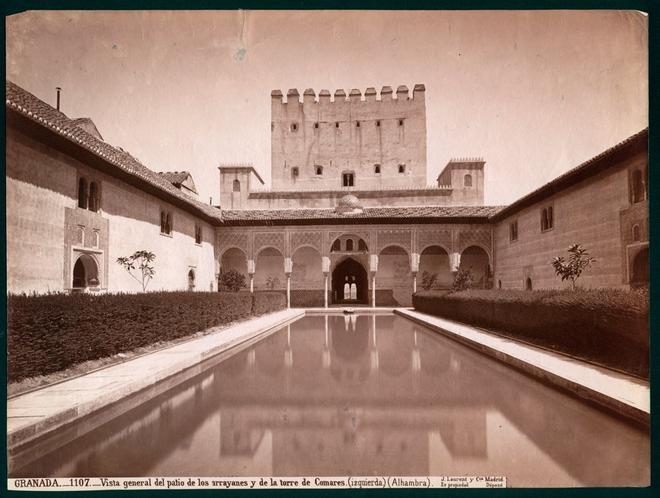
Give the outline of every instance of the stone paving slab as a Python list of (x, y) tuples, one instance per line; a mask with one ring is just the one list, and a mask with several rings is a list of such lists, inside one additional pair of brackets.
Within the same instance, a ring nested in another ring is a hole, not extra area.
[(631, 376), (575, 359), (568, 356), (508, 339), (475, 327), (407, 309), (398, 309), (394, 312), (452, 338), (470, 347), (515, 367), (531, 375), (570, 392), (577, 396), (599, 404), (624, 416), (646, 425), (650, 424), (650, 392), (649, 383)]
[(9, 448), (25, 443), (53, 430), (109, 405), (201, 362), (209, 357), (227, 350), (274, 328), (278, 328), (303, 316), (305, 312), (299, 309), (287, 309), (244, 321), (223, 330), (151, 353), (68, 380), (8, 399), (7, 407), (7, 435)]

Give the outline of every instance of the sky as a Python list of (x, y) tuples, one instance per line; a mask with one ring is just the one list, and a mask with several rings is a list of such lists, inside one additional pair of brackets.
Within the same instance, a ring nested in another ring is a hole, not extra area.
[(272, 89), (330, 90), (390, 86), (426, 84), (427, 127), (427, 180), (430, 185), (452, 157), (483, 157), (485, 161), (485, 204), (507, 204), (648, 126), (648, 23), (645, 14), (628, 11), (240, 11), (32, 11), (7, 17), (7, 78), (54, 106), (57, 86), (62, 87), (61, 109), (68, 117), (91, 117), (107, 143), (124, 148), (154, 171), (190, 170), (202, 200), (219, 199), (219, 163), (253, 163), (268, 184), (270, 177), (270, 93)]

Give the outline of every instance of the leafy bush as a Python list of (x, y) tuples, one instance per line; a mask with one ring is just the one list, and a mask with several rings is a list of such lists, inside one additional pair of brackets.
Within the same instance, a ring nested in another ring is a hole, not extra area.
[(571, 280), (571, 289), (575, 290), (575, 283), (585, 269), (586, 270), (596, 260), (590, 256), (586, 249), (579, 244), (573, 244), (568, 248), (569, 256), (567, 260), (562, 256), (555, 257), (551, 262), (556, 274), (561, 277), (561, 281)]
[(430, 290), (436, 282), (438, 275), (437, 273), (431, 273), (427, 271), (422, 271), (421, 286), (424, 290)]
[(253, 315), (259, 315), (279, 310), (286, 308), (286, 293), (274, 291), (264, 291), (262, 292), (255, 292), (253, 300), (252, 311)]
[(639, 376), (648, 377), (649, 369), (648, 353), (649, 343), (648, 325), (649, 315), (648, 292), (644, 290), (626, 291), (613, 289), (528, 291), (476, 290), (443, 294), (435, 292), (419, 292), (412, 297), (415, 310), (481, 327), (509, 336)]
[(47, 374), (64, 369), (76, 363), (113, 355), (158, 342), (180, 338), (208, 328), (249, 316), (252, 308), (250, 293), (154, 292), (138, 294), (85, 294), (30, 296), (8, 296), (8, 377), (11, 382), (27, 377)]
[(463, 291), (467, 290), (471, 288), (473, 284), (473, 277), (471, 272), (469, 269), (465, 270), (459, 269), (455, 276), (453, 281), (452, 288), (455, 291)]
[(230, 270), (224, 272), (220, 274), (219, 281), (219, 286), (220, 290), (224, 290), (233, 292), (237, 292), (241, 289), (246, 287), (246, 277), (241, 273), (235, 270)]

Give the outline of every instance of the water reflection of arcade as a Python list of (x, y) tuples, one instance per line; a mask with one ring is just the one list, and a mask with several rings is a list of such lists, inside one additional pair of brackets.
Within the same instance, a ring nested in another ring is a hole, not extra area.
[[(427, 475), (461, 473), (508, 475), (510, 479), (531, 467), (521, 461), (541, 461), (549, 483), (616, 484), (617, 479), (642, 479), (644, 466), (636, 464), (645, 448), (638, 434), (612, 426), (610, 418), (587, 412), (583, 405), (455, 344), (417, 329), (412, 323), (394, 316), (315, 316), (296, 322), (180, 386), (104, 427), (101, 435), (58, 450), (58, 459), (46, 458), (20, 475), (78, 475)], [(607, 471), (608, 465), (583, 464), (585, 446), (593, 456), (611, 455), (611, 445), (617, 446), (616, 472)], [(506, 457), (515, 446), (515, 456)]]

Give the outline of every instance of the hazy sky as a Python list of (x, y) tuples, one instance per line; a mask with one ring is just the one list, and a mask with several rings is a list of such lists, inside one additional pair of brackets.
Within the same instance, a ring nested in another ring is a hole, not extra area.
[(648, 125), (647, 17), (628, 11), (482, 12), (304, 11), (206, 11), (56, 12), (40, 11), (7, 17), (7, 78), (54, 106), (56, 85), (63, 88), (61, 110), (70, 117), (91, 116), (106, 141), (126, 149), (155, 171), (191, 170), (202, 199), (219, 198), (218, 165), (222, 162), (253, 162), (267, 182), (270, 178), (270, 93), (272, 89), (320, 89), (355, 88), (426, 84), (429, 184), (451, 157), (480, 156), (486, 160), (486, 204), (508, 203)]

